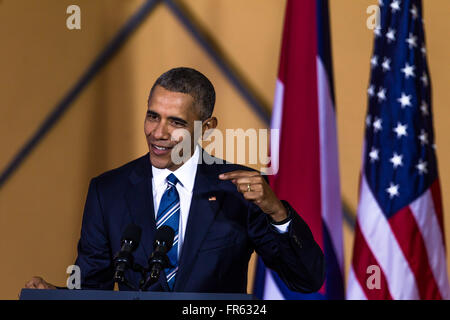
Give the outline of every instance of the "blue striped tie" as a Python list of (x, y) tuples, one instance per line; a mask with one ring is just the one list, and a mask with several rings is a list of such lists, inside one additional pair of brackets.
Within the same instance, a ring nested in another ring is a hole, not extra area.
[(159, 228), (164, 225), (170, 226), (175, 232), (173, 245), (167, 254), (171, 264), (174, 267), (165, 269), (166, 276), (168, 284), (172, 291), (175, 280), (175, 278), (178, 268), (178, 238), (179, 230), (180, 200), (176, 185), (178, 180), (172, 172), (167, 178), (168, 186), (161, 199), (157, 216), (157, 223), (156, 227)]

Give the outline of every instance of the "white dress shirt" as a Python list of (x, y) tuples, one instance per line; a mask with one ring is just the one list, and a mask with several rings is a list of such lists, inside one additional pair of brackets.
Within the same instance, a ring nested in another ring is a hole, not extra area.
[[(200, 148), (197, 144), (193, 156), (180, 167), (173, 172), (168, 169), (160, 169), (152, 166), (152, 183), (153, 199), (155, 211), (155, 220), (156, 220), (160, 202), (163, 195), (167, 188), (167, 183), (166, 178), (172, 173), (175, 175), (179, 182), (175, 185), (180, 198), (180, 214), (178, 238), (178, 258), (180, 255), (181, 249), (183, 245), (189, 213), (195, 179), (197, 170), (197, 166), (200, 155)], [(280, 233), (286, 233), (290, 222), (288, 222), (282, 225), (273, 225)]]

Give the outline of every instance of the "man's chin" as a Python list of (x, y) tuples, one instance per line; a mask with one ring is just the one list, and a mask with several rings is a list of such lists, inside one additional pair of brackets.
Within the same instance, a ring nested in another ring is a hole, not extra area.
[(164, 157), (165, 158), (158, 157), (158, 156), (151, 153), (150, 154), (150, 161), (152, 166), (159, 169), (168, 169), (173, 171), (174, 170), (179, 166), (174, 165), (170, 157), (168, 159)]
[(176, 149), (172, 149), (170, 154), (166, 154), (162, 155), (156, 154), (151, 148), (150, 151), (150, 160), (153, 167), (160, 169), (166, 169), (166, 168), (173, 171), (180, 167), (182, 165), (189, 159), (191, 155), (187, 155), (183, 157), (182, 153), (174, 158), (175, 162), (173, 161), (172, 154)]
[(157, 159), (157, 157), (150, 154), (150, 161), (152, 166), (157, 168), (160, 169), (164, 169), (169, 167), (172, 165), (171, 161), (169, 161), (161, 159)]

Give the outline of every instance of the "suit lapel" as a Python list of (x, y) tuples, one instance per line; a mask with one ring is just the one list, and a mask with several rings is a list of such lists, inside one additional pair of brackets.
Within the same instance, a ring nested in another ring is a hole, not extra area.
[(182, 250), (179, 261), (179, 270), (177, 274), (174, 286), (174, 291), (182, 291), (189, 277), (199, 249), (208, 230), (220, 208), (223, 199), (223, 195), (218, 186), (218, 174), (212, 169), (216, 166), (203, 164), (198, 165), (197, 173), (194, 186), (187, 225)]
[(150, 163), (149, 156), (148, 154), (141, 158), (129, 176), (130, 186), (125, 195), (126, 200), (133, 222), (142, 228), (141, 244), (145, 252), (145, 260), (146, 262), (152, 251), (152, 245), (156, 229), (155, 217), (153, 201), (152, 184), (152, 173)]

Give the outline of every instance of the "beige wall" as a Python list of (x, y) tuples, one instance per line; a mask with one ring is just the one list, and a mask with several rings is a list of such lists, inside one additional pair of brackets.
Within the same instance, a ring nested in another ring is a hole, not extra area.
[[(90, 178), (145, 153), (146, 147), (142, 127), (148, 89), (159, 74), (171, 67), (182, 65), (198, 68), (212, 80), (217, 90), (216, 114), (220, 128), (264, 128), (265, 124), (255, 115), (215, 66), (165, 7), (160, 5), (108, 65), (91, 83), (60, 121), (0, 190), (0, 251), (3, 255), (0, 267), (0, 274), (6, 275), (0, 287), (0, 299), (15, 299), (25, 281), (34, 275), (42, 275), (51, 282), (63, 285), (66, 278), (65, 270), (75, 259), (83, 206)], [(36, 0), (2, 0), (0, 4), (0, 147), (0, 171), (6, 166), (17, 151), (34, 132), (52, 108), (74, 83), (108, 41), (142, 2), (137, 0)], [(337, 103), (341, 174), (344, 197), (354, 209), (357, 202), (357, 181), (361, 155), (361, 148), (372, 37), (372, 33), (365, 28), (365, 8), (376, 0), (331, 0), (331, 19)], [(285, 0), (184, 0), (187, 5), (217, 40), (233, 62), (251, 82), (269, 104), (273, 98), (278, 61)], [(434, 106), (439, 165), (443, 192), (446, 227), (449, 231), (450, 197), (446, 195), (450, 189), (449, 110), (446, 106), (450, 98), (450, 71), (448, 61), (450, 46), (444, 35), (450, 34), (450, 3), (446, 0), (424, 0), (429, 59), (434, 90)], [(70, 31), (65, 27), (66, 9), (71, 3), (81, 6), (82, 30)], [(344, 226), (346, 266), (348, 271), (353, 232)]]

